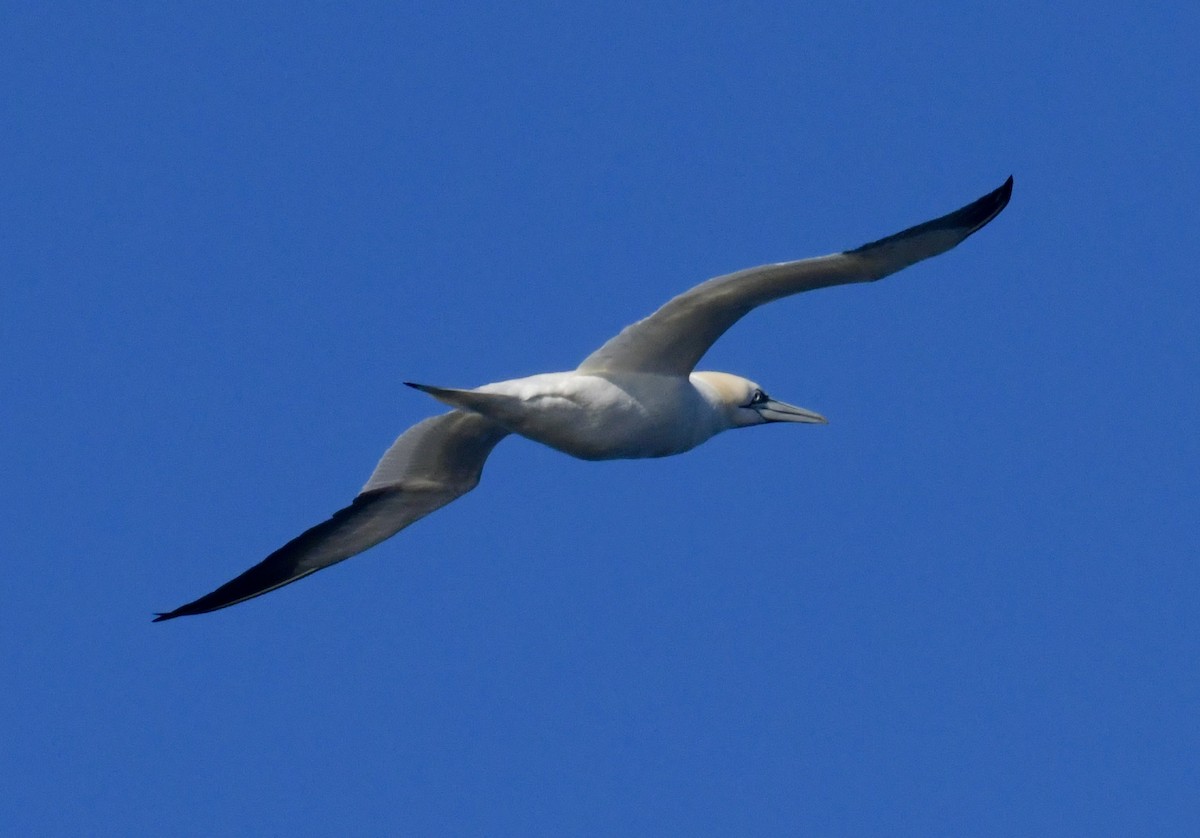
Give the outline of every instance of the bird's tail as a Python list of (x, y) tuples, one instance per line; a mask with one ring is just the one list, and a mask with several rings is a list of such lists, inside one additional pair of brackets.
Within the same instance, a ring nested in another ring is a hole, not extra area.
[(525, 414), (523, 401), (517, 396), (452, 388), (445, 388), (411, 382), (403, 382), (408, 386), (426, 393), (443, 403), (452, 407), (480, 414), (507, 428), (517, 425)]

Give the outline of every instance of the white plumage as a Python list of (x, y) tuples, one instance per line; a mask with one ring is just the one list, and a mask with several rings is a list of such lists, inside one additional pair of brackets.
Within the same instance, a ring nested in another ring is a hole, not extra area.
[(670, 300), (650, 316), (625, 328), (584, 360), (575, 371), (543, 374), (463, 390), (411, 384), (455, 409), (423, 421), (404, 432), (388, 450), (353, 503), (281, 547), (257, 565), (202, 598), (156, 617), (156, 621), (217, 610), (268, 592), (366, 550), (476, 487), (490, 451), (512, 432), (585, 460), (662, 457), (688, 451), (724, 430), (772, 422), (825, 423), (819, 414), (772, 399), (754, 382), (726, 373), (693, 371), (696, 364), (714, 342), (739, 319), (758, 306), (786, 296), (833, 285), (876, 280), (954, 247), (997, 215), (1011, 199), (1012, 177), (999, 188), (958, 211), (844, 253), (752, 268), (709, 280)]

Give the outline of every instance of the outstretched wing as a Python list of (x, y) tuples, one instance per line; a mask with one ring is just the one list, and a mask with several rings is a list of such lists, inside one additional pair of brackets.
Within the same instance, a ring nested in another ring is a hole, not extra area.
[(459, 410), (424, 420), (403, 433), (383, 456), (364, 488), (349, 506), (337, 512), (328, 520), (302, 533), (253, 567), (205, 596), (154, 619), (159, 621), (217, 610), (262, 595), (366, 550), (476, 487), (486, 460), (495, 445), (509, 433), (480, 415)]
[(1013, 181), (1011, 176), (1001, 187), (953, 213), (843, 253), (751, 268), (708, 280), (669, 301), (650, 316), (627, 327), (584, 360), (579, 372), (629, 371), (687, 376), (715, 341), (743, 316), (760, 305), (787, 296), (827, 286), (877, 280), (911, 265), (951, 249), (995, 217), (1009, 202)]

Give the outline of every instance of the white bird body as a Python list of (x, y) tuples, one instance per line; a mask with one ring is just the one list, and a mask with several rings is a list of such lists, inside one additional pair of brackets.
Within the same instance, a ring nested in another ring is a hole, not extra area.
[(728, 406), (729, 399), (748, 400), (757, 385), (724, 373), (695, 372), (686, 377), (653, 373), (576, 371), (542, 374), (485, 385), (469, 392), (420, 387), (449, 405), (483, 414), (505, 429), (575, 457), (586, 460), (664, 457), (689, 451), (721, 431), (737, 426)]
[(1010, 201), (1012, 177), (1001, 188), (952, 213), (844, 253), (756, 267), (711, 279), (675, 297), (650, 316), (628, 326), (585, 359), (576, 371), (540, 374), (465, 390), (410, 384), (454, 408), (451, 412), (425, 419), (404, 432), (384, 454), (365, 486), (350, 505), (285, 544), (258, 564), (203, 597), (156, 617), (157, 621), (216, 610), (259, 596), (364, 551), (476, 487), (490, 451), (512, 432), (584, 460), (664, 457), (689, 451), (722, 431), (772, 422), (825, 423), (819, 414), (772, 399), (753, 381), (723, 372), (695, 372), (695, 365), (713, 343), (738, 320), (758, 306), (786, 296), (833, 285), (873, 281), (952, 248), (994, 218)]
[[(687, 378), (637, 373), (580, 373), (569, 372), (540, 375), (484, 386), (480, 391), (517, 397), (513, 420), (500, 422), (509, 430), (573, 456), (587, 460), (658, 457), (686, 452), (724, 428), (718, 425), (713, 406)], [(480, 410), (494, 420), (499, 418)]]

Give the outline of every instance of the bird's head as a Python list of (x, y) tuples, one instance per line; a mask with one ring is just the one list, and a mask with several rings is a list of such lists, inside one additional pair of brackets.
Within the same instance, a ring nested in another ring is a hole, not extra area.
[(778, 422), (827, 424), (827, 420), (818, 413), (773, 399), (755, 382), (732, 374), (717, 372), (696, 372), (691, 375), (692, 381), (706, 398), (725, 416), (729, 429)]

